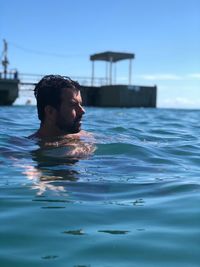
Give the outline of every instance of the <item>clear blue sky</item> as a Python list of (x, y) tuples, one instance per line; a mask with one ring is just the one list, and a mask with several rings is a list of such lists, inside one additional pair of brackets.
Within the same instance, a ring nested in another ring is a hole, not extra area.
[[(91, 63), (88, 58), (90, 54), (106, 51), (132, 52), (136, 55), (133, 64), (133, 84), (140, 85), (158, 85), (158, 107), (181, 107), (200, 108), (200, 0), (194, 0), (65, 0), (0, 0), (1, 11), (0, 22), (0, 47), (3, 47), (2, 38), (8, 40), (10, 68), (17, 68), (20, 73), (37, 73), (42, 74), (51, 73), (64, 74), (70, 76), (91, 76)], [(127, 84), (128, 62), (124, 61), (117, 65), (118, 82)], [(96, 76), (105, 76), (105, 63), (96, 62)]]

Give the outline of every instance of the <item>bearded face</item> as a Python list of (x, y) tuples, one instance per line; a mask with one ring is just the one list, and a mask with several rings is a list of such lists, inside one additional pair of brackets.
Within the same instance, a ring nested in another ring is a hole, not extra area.
[(81, 91), (77, 92), (73, 91), (72, 89), (66, 88), (65, 90), (64, 88), (61, 97), (61, 104), (60, 108), (57, 112), (55, 124), (58, 129), (65, 133), (78, 133), (81, 129), (81, 121), (82, 117), (85, 112), (82, 106), (82, 100), (80, 92)]

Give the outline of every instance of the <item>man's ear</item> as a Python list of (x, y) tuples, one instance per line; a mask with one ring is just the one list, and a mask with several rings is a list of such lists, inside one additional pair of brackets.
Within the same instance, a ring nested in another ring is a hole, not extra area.
[(56, 117), (56, 114), (57, 110), (53, 107), (49, 105), (45, 106), (45, 117), (47, 120), (54, 121)]

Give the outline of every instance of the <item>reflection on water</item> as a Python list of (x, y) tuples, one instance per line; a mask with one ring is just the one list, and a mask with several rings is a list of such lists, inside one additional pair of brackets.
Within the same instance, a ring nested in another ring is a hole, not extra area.
[(106, 233), (116, 235), (126, 234), (130, 232), (131, 231), (117, 230), (99, 230), (98, 232), (102, 233)]
[[(59, 182), (64, 181), (77, 181), (79, 178), (79, 172), (76, 164), (81, 160), (90, 158), (96, 148), (94, 143), (94, 139), (92, 137), (92, 141), (87, 139), (82, 140), (64, 139), (60, 139), (56, 141), (46, 143), (40, 141), (28, 140), (28, 139), (23, 142), (35, 142), (35, 144), (40, 147), (29, 152), (29, 156), (30, 154), (32, 160), (31, 165), (29, 165), (18, 158), (13, 158), (15, 166), (24, 169), (22, 172), (27, 178), (29, 180), (33, 182), (32, 189), (38, 190), (38, 195), (44, 194), (46, 190), (51, 190), (57, 192), (66, 192), (66, 187), (59, 183), (55, 184), (55, 181)], [(13, 139), (12, 141), (15, 145), (21, 141), (18, 137), (18, 139)]]
[(84, 235), (85, 234), (83, 230), (81, 229), (77, 230), (71, 230), (62, 232), (65, 234), (76, 235)]

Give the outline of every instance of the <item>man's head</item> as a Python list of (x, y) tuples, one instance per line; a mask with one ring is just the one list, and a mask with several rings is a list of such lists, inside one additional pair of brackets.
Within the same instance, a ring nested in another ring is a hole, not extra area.
[(42, 124), (50, 125), (50, 126), (55, 128), (59, 131), (63, 133), (76, 133), (80, 131), (81, 125), (81, 119), (83, 114), (85, 113), (82, 107), (82, 101), (80, 93), (80, 85), (76, 82), (67, 77), (58, 75), (47, 75), (42, 78), (36, 86), (34, 90), (34, 93), (37, 101), (38, 117), (41, 121)]

